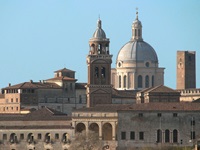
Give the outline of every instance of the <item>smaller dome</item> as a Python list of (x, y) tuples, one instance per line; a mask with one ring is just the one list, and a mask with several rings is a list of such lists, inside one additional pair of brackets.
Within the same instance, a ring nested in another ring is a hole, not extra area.
[(97, 28), (93, 35), (93, 38), (102, 38), (100, 39), (105, 38), (106, 38), (106, 35), (104, 31), (101, 27), (101, 21), (100, 18), (97, 22)]

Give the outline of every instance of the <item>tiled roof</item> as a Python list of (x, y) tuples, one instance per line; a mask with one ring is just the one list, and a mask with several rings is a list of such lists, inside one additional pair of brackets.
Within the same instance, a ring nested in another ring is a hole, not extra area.
[(73, 129), (73, 127), (68, 125), (52, 125), (40, 126), (42, 125), (35, 126), (29, 125), (31, 126), (27, 125), (29, 126), (0, 126), (1, 131), (2, 130), (15, 129), (29, 130), (27, 129)]
[(168, 92), (166, 93), (172, 92), (177, 93), (177, 91), (172, 89), (168, 87), (163, 85), (160, 85), (152, 88), (146, 89), (148, 90), (144, 92), (163, 92), (161, 93)]
[(33, 89), (40, 89), (38, 88), (43, 89), (52, 89), (52, 88), (54, 89), (59, 88), (57, 89), (61, 88), (60, 86), (54, 83), (48, 83), (38, 82), (34, 82), (30, 81), (32, 82), (26, 82), (18, 84), (4, 88), (2, 89), (28, 89), (26, 88)]
[(86, 89), (86, 87), (84, 87), (88, 84), (86, 83), (76, 83), (75, 85), (75, 89)]
[(47, 107), (44, 107), (44, 108), (34, 111), (28, 114), (24, 117), (24, 120), (44, 120), (42, 121), (47, 120), (63, 120), (61, 119), (69, 120), (72, 118), (68, 117), (67, 116), (67, 115), (63, 113)]
[(71, 118), (72, 117), (69, 117), (65, 114), (61, 112), (59, 112), (55, 110), (45, 107), (43, 108), (42, 108), (38, 110), (32, 112), (28, 114), (1, 114), (0, 117), (0, 121), (51, 121), (55, 120), (59, 121), (60, 120), (65, 121), (69, 120), (70, 122)]
[(138, 91), (134, 90), (118, 90), (113, 88), (112, 91), (112, 98), (130, 98), (135, 99), (136, 93)]
[(200, 111), (200, 103), (183, 102), (170, 102), (166, 103), (158, 102), (154, 102), (152, 103), (148, 103), (134, 104), (130, 105), (127, 107), (123, 109), (120, 110), (124, 110), (129, 111), (127, 110), (134, 111)]
[(77, 79), (71, 78), (66, 76), (62, 76), (60, 77), (55, 77), (50, 79), (44, 80), (46, 81), (53, 80), (56, 81), (54, 80), (63, 81), (77, 81)]
[(58, 72), (75, 72), (75, 71), (64, 68), (56, 71), (54, 71), (55, 73)]

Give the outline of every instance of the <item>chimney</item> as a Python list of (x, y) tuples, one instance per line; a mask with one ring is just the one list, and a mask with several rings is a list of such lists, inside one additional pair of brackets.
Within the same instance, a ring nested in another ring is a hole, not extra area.
[(30, 83), (33, 83), (33, 80), (30, 80)]
[(11, 84), (11, 83), (9, 83), (8, 85), (10, 88)]

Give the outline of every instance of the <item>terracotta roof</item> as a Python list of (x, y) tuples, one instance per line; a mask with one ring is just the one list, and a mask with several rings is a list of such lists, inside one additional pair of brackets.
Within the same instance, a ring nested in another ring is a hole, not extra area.
[(86, 89), (86, 87), (84, 87), (88, 84), (86, 83), (76, 83), (75, 85), (75, 89)]
[(66, 76), (62, 76), (60, 77), (55, 77), (50, 79), (44, 80), (46, 81), (53, 80), (66, 81), (77, 81), (77, 79), (71, 78)]
[(56, 71), (54, 71), (55, 73), (58, 72), (75, 72), (75, 71), (64, 68)]
[(4, 88), (2, 89), (28, 89), (26, 88), (33, 89), (52, 89), (52, 88), (54, 89), (59, 88), (57, 89), (61, 88), (60, 86), (54, 83), (50, 83), (36, 82), (26, 82), (22, 83), (11, 86)]
[(0, 117), (0, 121), (51, 121), (55, 120), (59, 121), (60, 120), (65, 121), (69, 120), (70, 122), (71, 118), (72, 117), (68, 117), (67, 114), (65, 114), (61, 112), (59, 112), (55, 110), (45, 107), (43, 108), (42, 108), (38, 110), (36, 110), (28, 114), (1, 114)]
[(167, 92), (165, 93), (173, 92), (177, 93), (177, 91), (168, 87), (163, 85), (160, 85), (152, 88), (146, 89), (148, 90), (144, 92), (146, 93), (147, 92), (163, 92), (161, 93)]
[(47, 107), (44, 107), (44, 108), (34, 111), (26, 115), (25, 114), (24, 120), (38, 120), (36, 121), (43, 120), (41, 121), (48, 120), (63, 120), (61, 119), (70, 120), (71, 118), (66, 116), (68, 115), (61, 112), (55, 110)]
[(123, 109), (120, 110), (129, 111), (129, 110), (132, 111), (200, 111), (200, 103), (198, 104), (199, 103), (183, 102), (167, 102), (169, 103), (161, 102), (155, 102), (151, 103), (147, 103), (135, 104), (130, 105), (127, 107)]
[(117, 110), (120, 110), (125, 108), (129, 106), (131, 104), (99, 104), (101, 105), (97, 105), (93, 107), (83, 108), (77, 109), (72, 111), (75, 112), (117, 112)]
[(73, 129), (73, 127), (69, 125), (61, 125), (63, 126), (57, 125), (49, 125), (43, 126), (39, 125), (37, 126), (33, 126), (29, 125), (31, 126), (27, 125), (29, 126), (0, 126), (0, 127), (1, 130), (6, 129), (4, 130), (11, 129), (20, 129), (24, 130), (28, 129), (26, 130), (31, 129)]
[(136, 93), (138, 91), (134, 90), (118, 90), (113, 88), (112, 91), (112, 98), (130, 98), (135, 99)]

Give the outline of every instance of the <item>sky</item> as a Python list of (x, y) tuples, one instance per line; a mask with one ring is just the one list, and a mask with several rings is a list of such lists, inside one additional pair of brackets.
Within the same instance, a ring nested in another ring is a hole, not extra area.
[(86, 58), (89, 53), (89, 41), (97, 27), (97, 21), (100, 16), (102, 23), (102, 27), (110, 41), (110, 52), (113, 56), (112, 68), (116, 67), (116, 58), (118, 53), (122, 46), (130, 40), (132, 33), (131, 26), (136, 17), (136, 8), (138, 8), (139, 15), (139, 19), (142, 23), (143, 27), (143, 37), (144, 41), (150, 44), (155, 50), (158, 56), (159, 62), (159, 67), (165, 67), (164, 81), (165, 85), (175, 89), (176, 87), (176, 56), (177, 50), (186, 50), (196, 51), (196, 74), (197, 88), (200, 88), (200, 0), (164, 0), (166, 1), (157, 0), (68, 0), (0, 0), (0, 88), (7, 87), (10, 82), (12, 85), (24, 82), (44, 80), (54, 77), (54, 71), (61, 69), (65, 67), (76, 72), (76, 76), (77, 82), (87, 82), (87, 71)]

